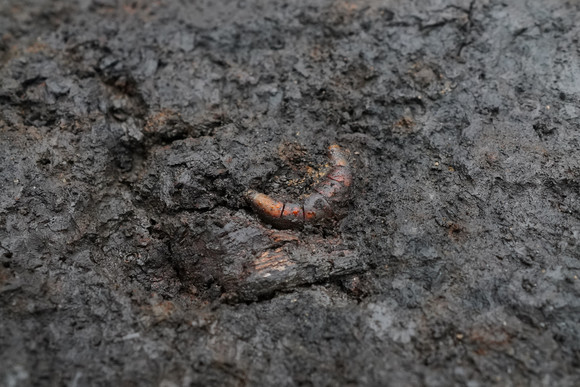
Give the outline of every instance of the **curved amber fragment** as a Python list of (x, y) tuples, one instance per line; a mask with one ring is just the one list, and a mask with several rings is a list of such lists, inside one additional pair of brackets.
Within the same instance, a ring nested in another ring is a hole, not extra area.
[(349, 190), (352, 183), (352, 175), (348, 160), (347, 153), (339, 145), (332, 145), (327, 149), (330, 160), (331, 168), (322, 181), (313, 187), (313, 192), (305, 196), (302, 203), (285, 203), (269, 196), (252, 190), (246, 192), (246, 197), (254, 209), (265, 221), (279, 228), (300, 228), (306, 223), (320, 224), (332, 219), (344, 216), (347, 206), (346, 204), (349, 198)]
[(349, 187), (352, 183), (352, 174), (349, 167), (344, 167), (341, 166), (333, 168), (327, 175), (326, 178), (342, 183), (345, 187)]
[(251, 190), (246, 192), (246, 196), (252, 206), (258, 213), (265, 217), (275, 219), (280, 218), (284, 207), (284, 203), (276, 200), (267, 195)]
[(313, 193), (305, 198), (304, 203), (304, 213), (305, 221), (308, 222), (315, 223), (324, 219), (328, 219), (332, 217), (332, 211), (331, 207), (323, 196), (319, 193)]
[(289, 203), (285, 203), (285, 205), (281, 217), (283, 219), (292, 222), (300, 223), (304, 221), (304, 212), (302, 204)]
[(345, 186), (341, 183), (337, 181), (328, 178), (323, 181), (315, 186), (314, 190), (319, 193), (327, 199), (331, 199), (339, 195), (343, 191), (345, 190)]

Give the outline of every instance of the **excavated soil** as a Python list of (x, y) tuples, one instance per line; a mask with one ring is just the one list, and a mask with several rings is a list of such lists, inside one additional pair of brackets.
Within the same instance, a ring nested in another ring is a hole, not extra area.
[[(229, 1), (2, 0), (0, 8), (0, 385), (7, 386), (485, 386), (580, 386), (580, 5), (573, 1), (418, 0), (314, 1), (243, 0)], [(308, 194), (328, 169), (327, 146), (337, 143), (348, 151), (354, 178), (344, 217), (294, 230), (279, 230), (262, 221), (243, 198), (247, 189), (254, 189), (291, 203)]]

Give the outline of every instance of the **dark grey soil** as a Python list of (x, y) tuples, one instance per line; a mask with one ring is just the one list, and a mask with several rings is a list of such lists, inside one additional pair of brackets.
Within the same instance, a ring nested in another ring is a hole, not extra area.
[[(1, 0), (0, 9), (0, 386), (255, 386), (580, 386), (580, 4), (575, 1), (273, 1), (118, 1), (110, 0), (46, 1)], [(326, 147), (335, 142), (349, 150), (355, 178), (348, 215), (337, 223), (296, 230), (276, 230), (259, 219), (242, 199), (246, 189), (256, 189), (287, 201), (301, 197), (327, 168)]]

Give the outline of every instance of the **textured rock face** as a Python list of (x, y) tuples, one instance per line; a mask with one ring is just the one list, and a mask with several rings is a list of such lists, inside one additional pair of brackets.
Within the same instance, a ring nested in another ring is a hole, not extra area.
[[(0, 1), (0, 365), (0, 385), (428, 385), (496, 385), (571, 386), (580, 384), (580, 265), (579, 6), (573, 2), (358, 1), (238, 1), (202, 2), (85, 0), (77, 1)], [(337, 223), (289, 231), (272, 228), (250, 212), (242, 195), (250, 188), (287, 200), (306, 194), (328, 171), (326, 147), (334, 142), (350, 150), (353, 181), (347, 215)]]

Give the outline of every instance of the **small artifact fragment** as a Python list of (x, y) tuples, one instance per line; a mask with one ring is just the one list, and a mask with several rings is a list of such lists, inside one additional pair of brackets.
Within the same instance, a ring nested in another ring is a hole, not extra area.
[(303, 200), (299, 203), (283, 202), (253, 190), (249, 190), (244, 194), (250, 205), (263, 220), (279, 228), (302, 228), (305, 223), (319, 224), (338, 219), (344, 216), (352, 182), (352, 172), (348, 161), (347, 152), (335, 144), (328, 147), (328, 153), (330, 160), (331, 168), (321, 182), (312, 187), (312, 192), (304, 196)]

